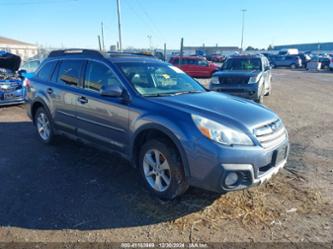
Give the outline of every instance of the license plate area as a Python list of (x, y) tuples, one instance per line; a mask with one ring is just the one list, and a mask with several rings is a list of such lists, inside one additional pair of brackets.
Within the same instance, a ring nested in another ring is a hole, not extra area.
[(272, 159), (272, 161), (275, 166), (285, 159), (286, 159), (288, 151), (288, 146), (284, 146), (280, 148), (275, 151), (274, 151)]
[(15, 94), (13, 93), (4, 93), (4, 100), (10, 100), (15, 98)]

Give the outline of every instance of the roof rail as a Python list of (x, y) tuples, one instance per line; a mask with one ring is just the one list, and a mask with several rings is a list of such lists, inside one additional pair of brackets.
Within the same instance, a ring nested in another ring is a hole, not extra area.
[(47, 56), (50, 57), (56, 57), (70, 55), (86, 55), (102, 57), (104, 58), (104, 53), (97, 50), (87, 49), (79, 49), (75, 48), (75, 49), (56, 50), (49, 52), (51, 53)]
[(138, 52), (126, 52), (114, 51), (110, 51), (106, 53), (108, 54), (108, 55), (116, 57), (117, 56), (138, 56), (151, 57), (155, 57), (151, 54), (149, 54)]

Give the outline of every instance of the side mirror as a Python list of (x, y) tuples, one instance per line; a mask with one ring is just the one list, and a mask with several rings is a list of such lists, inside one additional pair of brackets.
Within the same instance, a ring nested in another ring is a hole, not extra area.
[(121, 97), (123, 94), (124, 90), (118, 85), (114, 85), (110, 86), (106, 86), (108, 87), (103, 86), (100, 91), (100, 95), (102, 96), (113, 97)]
[(27, 70), (23, 69), (22, 69), (18, 71), (18, 75), (23, 78), (24, 78), (27, 73)]

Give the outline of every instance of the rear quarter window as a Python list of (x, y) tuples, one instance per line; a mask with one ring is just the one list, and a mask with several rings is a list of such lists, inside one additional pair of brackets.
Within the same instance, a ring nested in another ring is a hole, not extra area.
[(41, 66), (41, 67), (38, 73), (37, 78), (41, 79), (42, 80), (46, 81), (50, 80), (51, 77), (53, 73), (57, 62), (55, 61), (50, 61), (52, 62), (48, 62)]

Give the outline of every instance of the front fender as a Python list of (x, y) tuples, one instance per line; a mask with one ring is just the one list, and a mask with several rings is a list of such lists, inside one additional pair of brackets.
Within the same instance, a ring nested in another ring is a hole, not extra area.
[(189, 134), (183, 130), (179, 128), (176, 123), (169, 120), (160, 116), (146, 116), (139, 119), (133, 122), (130, 128), (131, 135), (130, 154), (131, 161), (135, 160), (135, 156), (134, 151), (135, 142), (137, 138), (141, 132), (153, 129), (161, 132), (168, 136), (176, 146), (180, 154), (184, 167), (185, 175), (186, 177), (190, 176), (190, 168), (188, 164), (188, 160), (187, 155), (185, 151), (190, 150), (193, 145), (190, 141)]

